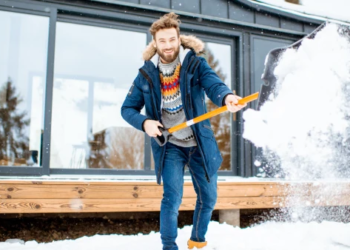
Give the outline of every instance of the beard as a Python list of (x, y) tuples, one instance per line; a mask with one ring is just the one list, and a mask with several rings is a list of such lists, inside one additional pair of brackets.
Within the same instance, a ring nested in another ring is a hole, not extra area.
[(169, 63), (173, 62), (178, 56), (179, 55), (180, 47), (176, 47), (172, 48), (173, 50), (173, 54), (168, 55), (166, 54), (162, 51), (157, 48), (157, 52), (158, 54), (164, 62)]

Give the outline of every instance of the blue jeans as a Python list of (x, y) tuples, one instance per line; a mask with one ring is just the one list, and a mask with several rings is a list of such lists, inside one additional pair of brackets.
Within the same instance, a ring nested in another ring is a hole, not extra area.
[(199, 242), (204, 242), (207, 230), (217, 198), (217, 173), (210, 178), (210, 184), (206, 179), (203, 161), (200, 153), (198, 147), (190, 147), (186, 148), (177, 146), (170, 143), (166, 143), (166, 152), (162, 171), (163, 187), (163, 198), (161, 203), (160, 222), (160, 233), (163, 246), (163, 250), (179, 250), (176, 244), (178, 221), (178, 211), (183, 197), (184, 172), (185, 164), (189, 168), (195, 190), (197, 194), (197, 199), (193, 219), (193, 227), (190, 239)]

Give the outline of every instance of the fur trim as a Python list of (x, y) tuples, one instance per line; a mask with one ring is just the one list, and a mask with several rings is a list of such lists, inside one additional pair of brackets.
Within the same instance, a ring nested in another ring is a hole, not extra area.
[[(203, 52), (204, 48), (204, 44), (201, 40), (196, 37), (192, 35), (180, 35), (181, 45), (185, 48), (193, 49), (196, 53), (197, 54), (199, 54)], [(147, 46), (143, 53), (143, 60), (145, 60), (146, 61), (151, 59), (156, 53), (155, 43), (153, 39)]]

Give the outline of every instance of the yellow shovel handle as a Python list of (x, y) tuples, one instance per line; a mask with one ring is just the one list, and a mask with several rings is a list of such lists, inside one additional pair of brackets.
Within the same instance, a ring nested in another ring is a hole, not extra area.
[[(224, 106), (212, 111), (197, 117), (193, 119), (175, 126), (168, 129), (168, 131), (170, 134), (182, 129), (190, 126), (197, 123), (210, 118), (217, 115), (227, 111), (227, 107), (226, 105)], [(239, 100), (237, 105), (243, 105), (250, 102), (256, 100), (260, 94), (257, 92), (253, 94), (243, 98)]]

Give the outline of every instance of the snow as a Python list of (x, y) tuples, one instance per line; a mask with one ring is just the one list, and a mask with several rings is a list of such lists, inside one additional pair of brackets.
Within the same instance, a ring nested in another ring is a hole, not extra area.
[(274, 72), (277, 79), (275, 96), (271, 95), (269, 100), (261, 107), (260, 111), (247, 110), (243, 115), (245, 121), (243, 137), (251, 141), (257, 146), (272, 151), (281, 158), (283, 170), (287, 172), (289, 180), (294, 180), (322, 178), (335, 178), (343, 175), (344, 171), (348, 171), (347, 164), (348, 159), (345, 154), (350, 136), (349, 108), (350, 88), (350, 45), (349, 40), (338, 32), (338, 26), (334, 24), (329, 24), (312, 39), (305, 39), (298, 50), (290, 49), (286, 50), (279, 60)]
[[(78, 177), (75, 175), (57, 175), (53, 174), (49, 176), (41, 176), (37, 177), (29, 176), (0, 176), (0, 180), (12, 180), (35, 181), (43, 181), (58, 182), (62, 181), (67, 182), (73, 182), (80, 181), (85, 183), (102, 182), (147, 182), (156, 183), (156, 177), (154, 174), (150, 175), (117, 175), (119, 174), (105, 176), (97, 175), (85, 175), (82, 177)], [(267, 178), (263, 179), (255, 177), (226, 176), (218, 176), (218, 182), (271, 182), (283, 182), (284, 180), (273, 178)], [(191, 176), (187, 175), (183, 178), (185, 182), (192, 182)]]
[[(300, 223), (302, 222), (290, 223), (266, 222), (266, 223), (245, 229), (242, 229), (225, 224), (220, 224), (217, 222), (211, 222), (207, 236), (208, 246), (202, 250), (272, 250), (276, 249), (291, 250), (308, 250), (312, 249), (323, 250), (335, 250), (348, 249), (350, 246), (350, 239), (348, 235), (350, 231), (350, 224), (337, 223), (333, 222), (311, 223)], [(100, 249), (109, 250), (124, 250), (131, 249), (135, 250), (154, 249), (161, 249), (160, 234), (152, 232), (148, 235), (141, 234), (128, 236), (118, 235), (97, 235), (90, 237), (84, 237), (74, 240), (67, 240), (48, 243), (38, 243), (34, 241), (13, 243), (0, 242), (0, 249), (13, 250), (73, 250), (77, 249), (92, 250)], [(191, 226), (186, 226), (182, 229), (179, 229), (178, 233), (177, 244), (180, 250), (187, 250), (187, 241), (191, 232)]]
[[(339, 185), (334, 184), (326, 187), (318, 184), (325, 182), (349, 181), (343, 178), (350, 176), (349, 162), (350, 116), (350, 108), (349, 104), (350, 92), (350, 41), (348, 36), (344, 36), (344, 30), (337, 25), (330, 23), (324, 29), (317, 33), (314, 39), (304, 39), (299, 49), (287, 49), (280, 57), (277, 66), (274, 71), (277, 81), (274, 93), (270, 95), (269, 99), (258, 111), (248, 110), (242, 115), (245, 121), (243, 137), (254, 143), (257, 147), (261, 147), (267, 164), (263, 165), (259, 160), (255, 166), (259, 168), (260, 176), (264, 176), (271, 173), (276, 173), (274, 177), (284, 174), (286, 180), (291, 180), (291, 185), (288, 192), (294, 194), (287, 197), (285, 204), (291, 208), (285, 210), (285, 215), (295, 220), (317, 220), (322, 217), (322, 212), (313, 209), (309, 210), (294, 205), (299, 204), (311, 205), (310, 196), (310, 189), (295, 184), (295, 181), (308, 181), (313, 182), (317, 189), (313, 189), (314, 204), (328, 204), (328, 197), (340, 198), (346, 191)], [(339, 207), (334, 218), (344, 216), (345, 212)], [(320, 237), (317, 244), (324, 239)]]
[(348, 11), (350, 7), (350, 1), (346, 0), (331, 0), (333, 1), (325, 0), (300, 0), (301, 4), (299, 5), (286, 2), (283, 0), (256, 0), (258, 1), (248, 0), (256, 4), (256, 3), (280, 9), (284, 11), (305, 16), (316, 17), (322, 20), (338, 21), (350, 24), (350, 17)]

